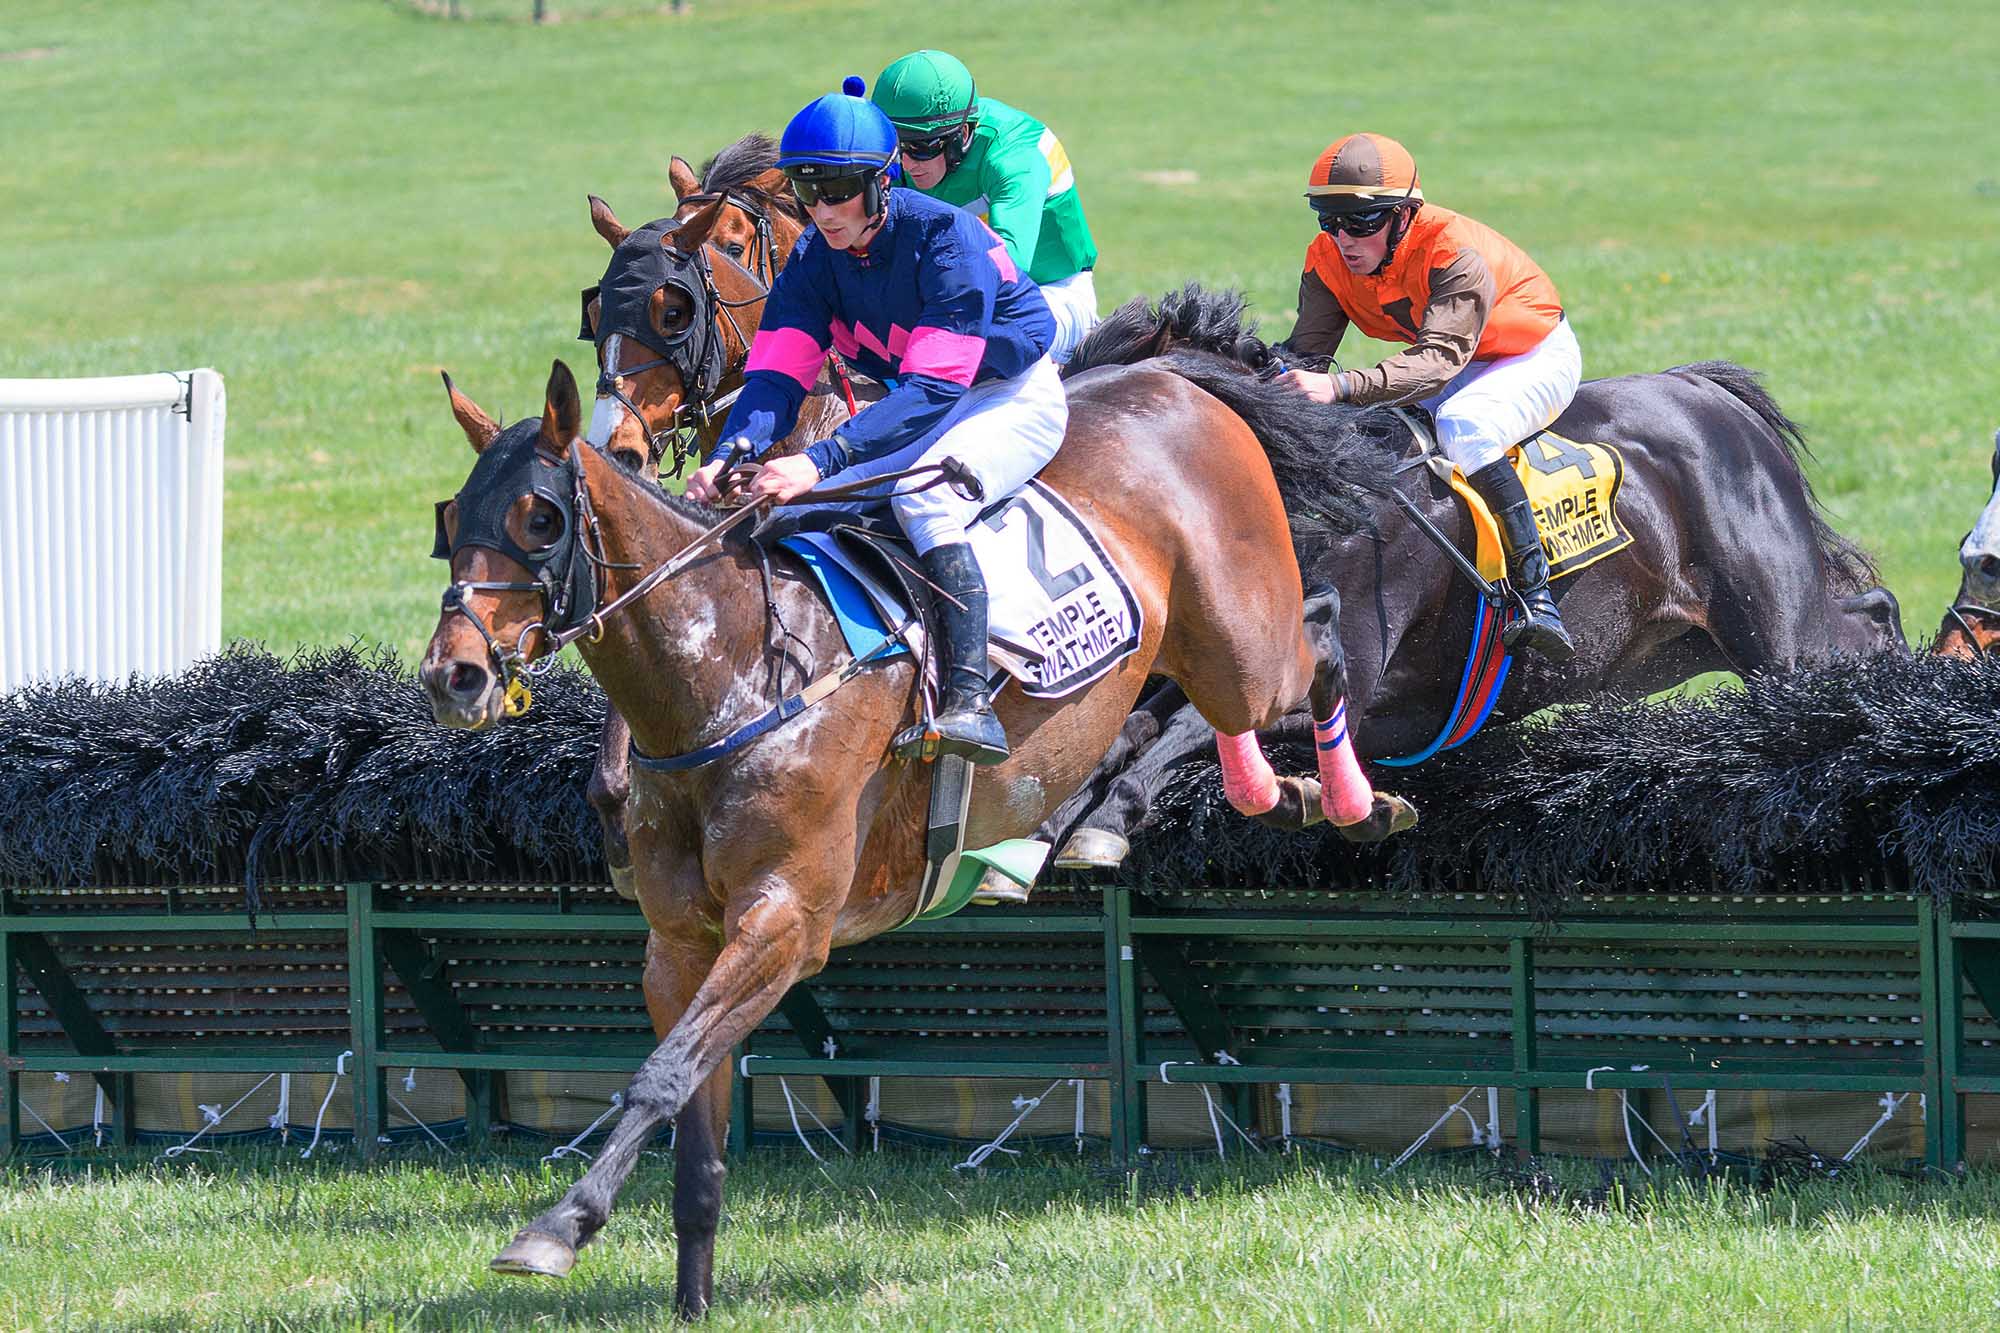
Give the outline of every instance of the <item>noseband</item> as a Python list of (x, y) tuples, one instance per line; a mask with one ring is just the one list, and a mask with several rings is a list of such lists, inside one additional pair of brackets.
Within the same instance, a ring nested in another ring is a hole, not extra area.
[[(740, 347), (750, 344), (733, 311), (765, 301), (775, 277), (775, 248), (769, 212), (741, 192), (724, 191), (688, 196), (682, 204), (726, 200), (752, 217), (755, 233), (748, 267), (705, 243), (685, 253), (670, 243), (681, 222), (674, 218), (659, 219), (632, 233), (618, 246), (600, 284), (581, 293), (583, 312), (579, 339), (597, 344), (601, 369), (595, 393), (613, 399), (646, 430), (649, 456), (658, 459), (670, 448), (676, 474), (689, 456), (685, 436), (724, 414), (741, 390), (716, 396), (729, 367), (721, 323), (726, 320)], [(683, 385), (682, 399), (661, 429), (652, 430), (628, 391), (628, 382), (663, 366), (675, 368)], [(681, 293), (691, 306), (688, 329), (665, 337), (651, 325), (650, 302), (654, 292), (670, 287)], [(758, 290), (756, 296), (734, 301), (722, 297), (715, 285), (713, 263), (717, 259)], [(614, 339), (630, 337), (657, 353), (655, 359), (618, 371), (610, 365), (618, 350)], [(588, 310), (593, 299), (602, 302), (594, 329)]]

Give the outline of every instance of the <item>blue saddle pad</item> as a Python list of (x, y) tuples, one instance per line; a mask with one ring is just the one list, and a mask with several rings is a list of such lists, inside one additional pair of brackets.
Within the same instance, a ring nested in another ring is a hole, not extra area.
[[(799, 557), (814, 574), (828, 598), (851, 653), (857, 658), (873, 652), (891, 637), (889, 625), (859, 579), (844, 566), (836, 554), (832, 539), (817, 533), (802, 533), (782, 539), (779, 544)], [(901, 645), (883, 656), (891, 657), (908, 652)]]

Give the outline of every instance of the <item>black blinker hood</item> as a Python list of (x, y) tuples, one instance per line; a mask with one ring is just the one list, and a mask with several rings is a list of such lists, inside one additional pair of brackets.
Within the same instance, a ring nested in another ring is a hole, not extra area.
[[(707, 261), (700, 249), (689, 255), (672, 248), (670, 241), (681, 222), (665, 217), (634, 231), (616, 248), (598, 286), (583, 290), (579, 339), (600, 345), (612, 334), (634, 339), (668, 361), (681, 376), (685, 393), (696, 402), (706, 401), (714, 392), (723, 375), (723, 343), (716, 330)], [(654, 292), (670, 286), (686, 299), (690, 308), (689, 328), (671, 338), (661, 336), (650, 319), (649, 305)], [(593, 298), (602, 302), (594, 330), (588, 312)]]

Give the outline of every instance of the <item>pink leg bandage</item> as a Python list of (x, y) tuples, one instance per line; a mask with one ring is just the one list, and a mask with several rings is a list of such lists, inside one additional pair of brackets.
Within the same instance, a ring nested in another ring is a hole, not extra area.
[(1373, 807), (1373, 791), (1356, 758), (1346, 724), (1346, 705), (1343, 699), (1329, 720), (1316, 720), (1314, 728), (1323, 814), (1337, 826), (1353, 825), (1368, 817)]
[(1277, 778), (1262, 751), (1254, 731), (1235, 735), (1215, 734), (1226, 799), (1232, 807), (1245, 816), (1261, 815), (1275, 808), (1279, 798)]

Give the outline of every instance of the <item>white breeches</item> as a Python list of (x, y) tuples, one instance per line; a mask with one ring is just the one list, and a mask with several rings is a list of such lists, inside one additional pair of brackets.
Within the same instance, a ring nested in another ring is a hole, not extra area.
[(1420, 402), (1434, 414), (1438, 441), (1444, 453), (1467, 475), (1501, 459), (1514, 446), (1552, 423), (1572, 401), (1581, 378), (1580, 349), (1570, 324), (1565, 318), (1538, 344), (1524, 353), (1483, 361), (1473, 361), (1438, 393)]

